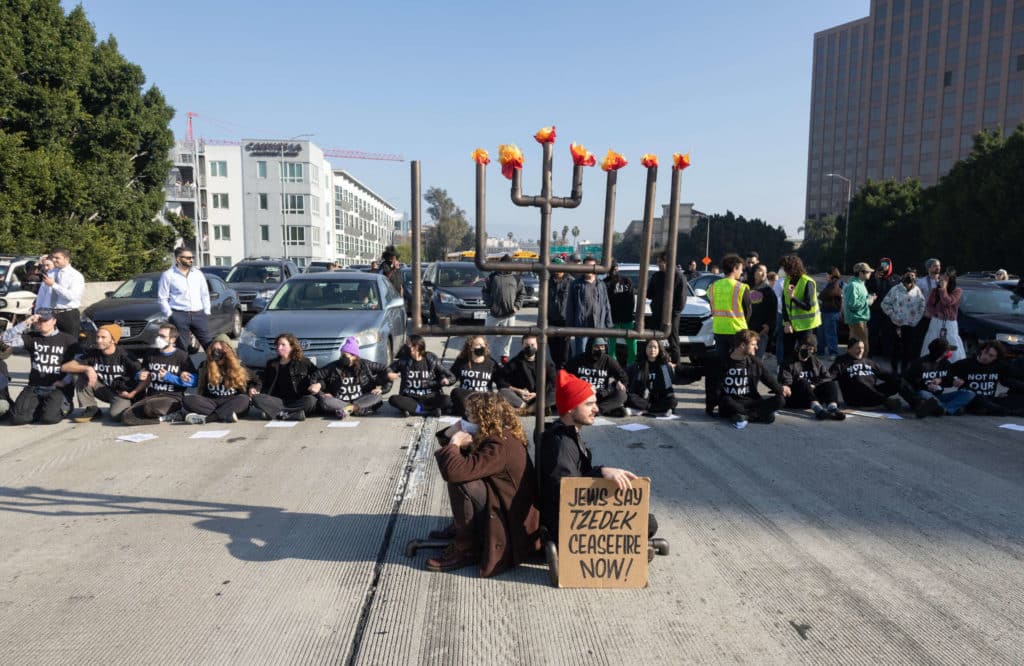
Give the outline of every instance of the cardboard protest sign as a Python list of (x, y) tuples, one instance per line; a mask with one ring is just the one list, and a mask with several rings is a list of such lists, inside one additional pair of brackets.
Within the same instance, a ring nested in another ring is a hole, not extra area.
[(648, 519), (650, 503), (650, 478), (633, 479), (631, 489), (623, 491), (612, 481), (588, 477), (564, 477), (561, 481), (558, 546), (558, 586), (573, 588), (643, 588), (648, 583)]

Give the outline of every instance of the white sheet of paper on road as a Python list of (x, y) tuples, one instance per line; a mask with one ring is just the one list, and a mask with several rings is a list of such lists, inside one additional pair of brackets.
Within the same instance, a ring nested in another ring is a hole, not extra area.
[(1018, 424), (1004, 424), (999, 426), (999, 428), (1011, 430), (1024, 432), (1024, 425)]
[(632, 432), (650, 429), (650, 426), (638, 423), (626, 423), (628, 424), (619, 425), (618, 428), (627, 431)]
[(265, 427), (268, 428), (292, 428), (299, 424), (295, 421), (286, 421), (274, 420), (267, 423)]
[(342, 421), (334, 421), (329, 424), (327, 428), (355, 428), (359, 426), (361, 422), (357, 421), (344, 420)]
[(133, 442), (138, 443), (158, 438), (157, 435), (150, 433), (132, 433), (134, 434), (124, 435), (117, 437), (118, 440)]
[(230, 430), (210, 430), (206, 431), (199, 431), (193, 434), (189, 439), (216, 439), (224, 437), (230, 434)]
[(902, 420), (902, 417), (896, 414), (881, 412), (871, 412), (856, 410), (849, 410), (845, 413), (852, 415), (878, 419)]

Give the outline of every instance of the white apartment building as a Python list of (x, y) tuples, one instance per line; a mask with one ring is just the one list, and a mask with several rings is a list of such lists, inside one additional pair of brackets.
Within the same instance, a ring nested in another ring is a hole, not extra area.
[(390, 203), (346, 171), (338, 169), (333, 171), (334, 213), (334, 226), (335, 236), (334, 257), (341, 265), (364, 263), (380, 258), (384, 248), (394, 242), (396, 229), (401, 229), (403, 215)]

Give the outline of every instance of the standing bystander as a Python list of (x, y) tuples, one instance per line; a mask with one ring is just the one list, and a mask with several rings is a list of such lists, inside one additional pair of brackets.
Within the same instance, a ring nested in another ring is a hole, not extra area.
[(161, 275), (158, 285), (157, 300), (164, 315), (176, 328), (178, 332), (177, 346), (188, 353), (191, 346), (191, 333), (195, 335), (205, 351), (211, 341), (208, 324), (211, 307), (208, 285), (202, 272), (193, 268), (194, 258), (193, 251), (183, 247), (179, 247), (174, 250), (175, 264)]

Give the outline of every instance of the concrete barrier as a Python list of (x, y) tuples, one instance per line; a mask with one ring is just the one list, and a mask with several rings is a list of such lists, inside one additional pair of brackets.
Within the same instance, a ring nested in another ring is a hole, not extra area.
[(81, 307), (83, 310), (87, 307), (105, 298), (106, 292), (114, 290), (121, 285), (124, 281), (114, 281), (112, 282), (87, 282), (84, 290)]

